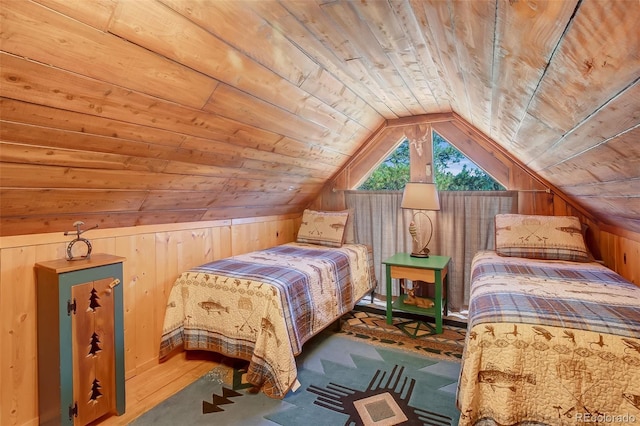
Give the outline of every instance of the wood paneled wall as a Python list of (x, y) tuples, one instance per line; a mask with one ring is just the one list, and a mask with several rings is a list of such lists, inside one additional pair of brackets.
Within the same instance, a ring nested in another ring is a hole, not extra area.
[[(125, 257), (123, 287), (124, 297), (125, 373), (127, 379), (158, 364), (158, 352), (166, 301), (173, 282), (182, 271), (206, 262), (293, 241), (300, 222), (300, 215), (281, 216), (163, 225), (154, 225), (89, 231), (82, 236), (92, 241), (93, 253), (107, 253)], [(37, 339), (35, 262), (65, 258), (67, 244), (72, 238), (62, 233), (30, 235), (0, 238), (0, 425), (36, 425), (38, 416), (37, 393)]]
[(624, 231), (618, 228), (603, 227), (600, 232), (599, 245), (602, 259), (605, 265), (640, 287), (640, 234)]

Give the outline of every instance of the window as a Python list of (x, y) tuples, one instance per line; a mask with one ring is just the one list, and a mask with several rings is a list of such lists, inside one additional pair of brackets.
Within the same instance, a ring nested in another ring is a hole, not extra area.
[(487, 191), (496, 190), (506, 190), (503, 186), (497, 182), (463, 154), (438, 134), (433, 131), (434, 167), (435, 179), (436, 187), (440, 190), (458, 191), (473, 190), (483, 190)]
[(395, 151), (391, 153), (387, 159), (381, 163), (357, 190), (403, 190), (410, 177), (409, 158), (409, 142), (406, 138), (396, 149)]
[[(438, 134), (433, 131), (433, 146), (435, 183), (439, 190), (459, 191), (468, 190), (504, 190), (506, 189)], [(402, 190), (410, 179), (409, 154), (409, 141), (405, 139), (388, 158), (381, 163), (357, 190)]]

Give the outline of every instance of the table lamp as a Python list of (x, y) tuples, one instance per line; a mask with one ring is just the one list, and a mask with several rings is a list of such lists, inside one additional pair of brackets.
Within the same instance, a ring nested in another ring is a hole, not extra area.
[[(409, 226), (409, 232), (412, 238), (412, 250), (411, 257), (428, 258), (430, 250), (427, 248), (433, 235), (433, 224), (429, 216), (426, 211), (435, 211), (440, 210), (440, 206), (437, 189), (434, 183), (408, 182), (405, 187), (401, 204), (401, 208), (414, 210), (413, 219)], [(429, 221), (430, 227), (429, 236), (425, 244), (422, 244), (422, 232), (418, 233), (418, 228), (416, 224), (416, 219), (419, 214), (425, 215)]]

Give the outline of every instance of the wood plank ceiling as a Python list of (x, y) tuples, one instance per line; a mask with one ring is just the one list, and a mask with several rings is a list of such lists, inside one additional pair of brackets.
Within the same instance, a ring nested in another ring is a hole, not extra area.
[(312, 1), (79, 0), (5, 0), (1, 8), (0, 208), (2, 235), (68, 230), (75, 219), (110, 227), (300, 212), (375, 131), (396, 118), (454, 111), (604, 222), (640, 233), (640, 4), (639, 0), (493, 1), (414, 0)]

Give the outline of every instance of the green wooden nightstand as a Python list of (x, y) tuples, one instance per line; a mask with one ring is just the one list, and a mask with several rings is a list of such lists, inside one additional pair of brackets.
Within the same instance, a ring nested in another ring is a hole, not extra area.
[[(446, 315), (446, 300), (444, 296), (447, 290), (448, 282), (448, 268), (451, 258), (447, 256), (438, 256), (432, 255), (427, 258), (418, 258), (412, 257), (407, 253), (398, 253), (382, 262), (386, 267), (386, 318), (387, 324), (392, 324), (393, 309), (409, 312), (434, 316), (436, 325), (436, 333), (443, 333), (442, 320), (443, 308)], [(392, 292), (392, 279), (408, 279), (413, 281), (417, 280), (435, 284), (435, 293), (434, 306), (430, 308), (424, 308), (413, 305), (405, 304), (406, 295), (401, 294), (394, 303), (391, 296)]]

